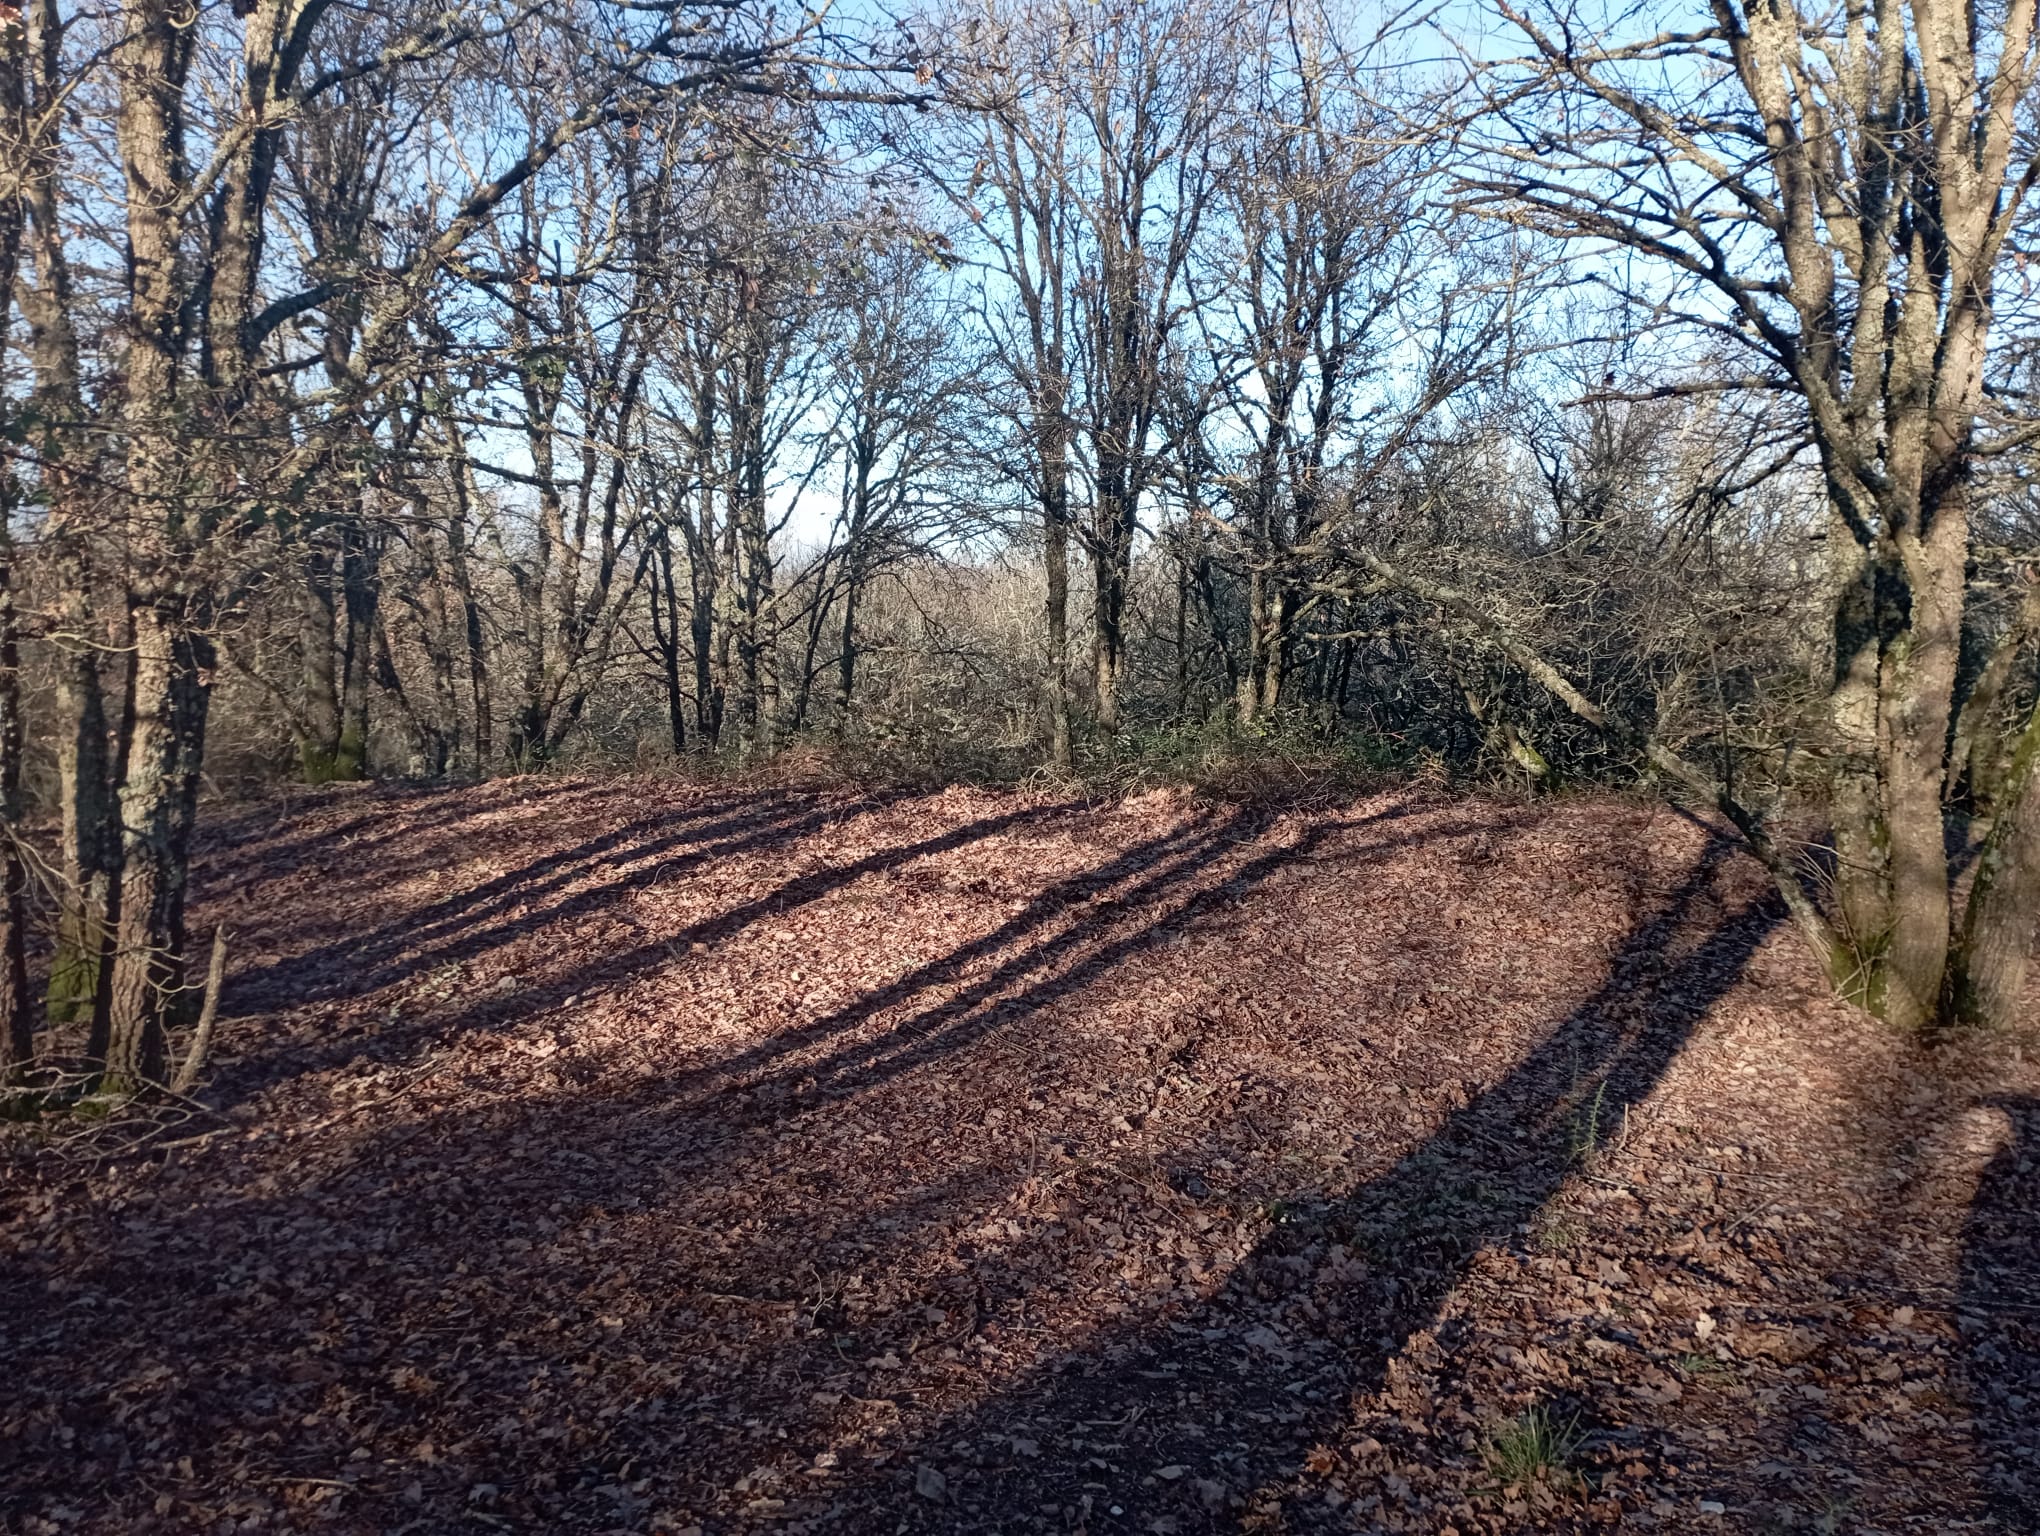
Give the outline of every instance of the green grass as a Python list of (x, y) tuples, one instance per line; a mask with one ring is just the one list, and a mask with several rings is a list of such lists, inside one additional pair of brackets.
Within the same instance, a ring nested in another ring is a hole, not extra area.
[(1489, 1430), (1482, 1456), (1489, 1472), (1504, 1486), (1542, 1482), (1548, 1485), (1569, 1485), (1578, 1479), (1570, 1464), (1584, 1438), (1578, 1427), (1577, 1416), (1561, 1420), (1540, 1404)]
[(1575, 1111), (1569, 1136), (1568, 1161), (1583, 1167), (1589, 1167), (1600, 1147), (1602, 1118), (1607, 1086), (1604, 1079), (1598, 1086), (1590, 1102)]
[(1701, 1353), (1687, 1353), (1679, 1360), (1678, 1369), (1684, 1376), (1705, 1380), (1719, 1380), (1733, 1377), (1735, 1373), (1732, 1368), (1713, 1355)]

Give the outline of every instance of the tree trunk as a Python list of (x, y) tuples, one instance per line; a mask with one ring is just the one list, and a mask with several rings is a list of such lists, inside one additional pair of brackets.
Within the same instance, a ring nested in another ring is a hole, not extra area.
[(836, 706), (836, 727), (839, 737), (847, 736), (850, 726), (855, 693), (857, 657), (857, 613), (863, 578), (853, 559), (845, 581), (838, 667), (838, 684)]
[(742, 748), (746, 761), (767, 759), (776, 751), (779, 708), (779, 683), (776, 650), (776, 608), (775, 575), (766, 498), (767, 453), (765, 441), (767, 376), (764, 338), (755, 334), (747, 338), (735, 444), (738, 456), (734, 517), (736, 540), (736, 641), (740, 692), (738, 716)]
[[(322, 784), (343, 776), (338, 763), (342, 730), (340, 674), (336, 664), (341, 642), (331, 554), (321, 543), (314, 543), (304, 557), (299, 630), (303, 720), (299, 752), (302, 777), (307, 784)], [(323, 530), (313, 532), (312, 539), (319, 539)]]
[(1948, 1012), (1952, 1022), (1998, 1030), (2016, 1024), (2040, 917), (2040, 702), (2036, 702), (2014, 751), (2001, 813), (1985, 839), (1965, 915), (1963, 929), (1950, 969)]
[(11, 530), (13, 479), (10, 468), (6, 483), (0, 486), (0, 1084), (13, 1082), (34, 1057), (34, 1026), (25, 960), (24, 933), (24, 871), (18, 843), (22, 812), (20, 782), (23, 730), (20, 710), (18, 641), (13, 589), (13, 550)]
[[(118, 831), (114, 813), (117, 766), (110, 742), (103, 687), (90, 631), (62, 640), (53, 703), (58, 764), (62, 857), (56, 942), (45, 1001), (51, 1025), (82, 1022), (103, 1015), (117, 873)], [(71, 622), (91, 622), (85, 593), (67, 588), (59, 600)], [(82, 562), (60, 561), (53, 579), (62, 584), (83, 579)]]
[(1933, 1020), (1944, 992), (1951, 937), (1951, 897), (1943, 794), (1960, 647), (1968, 537), (1967, 506), (1958, 484), (1937, 496), (1920, 514), (1924, 527), (1900, 525), (1897, 540), (1907, 581), (1907, 622), (1899, 642), (1886, 648), (1880, 717), (1891, 846), (1893, 925), (1882, 1016), (1899, 1027), (1918, 1028)]
[(2040, 636), (2040, 584), (2032, 585), (1978, 674), (1961, 708), (1951, 747), (1948, 792), (1952, 795), (1959, 787), (1965, 790), (1972, 808), (1980, 816), (1989, 816), (1996, 810), (2001, 778), (2003, 744), (1993, 729), (1997, 712), (2013, 677), (2026, 642)]
[(696, 550), (690, 546), (690, 562), (695, 568), (690, 585), (694, 595), (690, 608), (689, 628), (695, 688), (697, 737), (710, 748), (719, 744), (722, 721), (722, 692), (716, 685), (715, 624), (715, 586), (702, 571)]
[(686, 751), (685, 694), (681, 681), (681, 621), (670, 529), (661, 526), (653, 537), (654, 579), (648, 591), (654, 641), (660, 656), (662, 679), (666, 690), (670, 749), (677, 757)]
[(56, 0), (34, 0), (27, 10), (28, 103), (44, 126), (42, 137), (30, 146), (32, 173), (24, 192), (27, 244), (37, 276), (20, 294), (29, 334), (42, 487), (49, 511), (45, 539), (51, 589), (50, 637), (57, 651), (53, 706), (61, 821), (61, 878), (55, 948), (45, 1002), (50, 1023), (104, 1022), (117, 858), (114, 789), (119, 769), (108, 731), (87, 531), (90, 514), (87, 492), (94, 478), (79, 428), (84, 417), (69, 260), (60, 213), (61, 189), (56, 151), (57, 97), (63, 86), (62, 23)]
[(1828, 704), (1831, 741), (1830, 812), (1835, 848), (1836, 945), (1832, 979), (1841, 995), (1877, 1012), (1883, 999), (1883, 958), (1889, 945), (1892, 919), (1889, 873), (1890, 846), (1878, 762), (1878, 629), (1874, 563), (1840, 515), (1829, 518), (1828, 547), (1840, 560), (1834, 604), (1834, 669)]
[(1245, 662), (1235, 686), (1235, 707), (1241, 726), (1252, 726), (1258, 717), (1263, 690), (1262, 681), (1266, 663), (1263, 616), (1266, 603), (1267, 574), (1257, 561), (1248, 573), (1245, 608), (1246, 652)]
[(166, 1028), (178, 1009), (182, 977), (185, 884), (213, 662), (211, 641), (169, 604), (141, 606), (135, 617), (135, 725), (121, 797), (123, 837), (120, 913), (112, 973), (111, 1006), (101, 1089), (124, 1094), (163, 1080)]
[(1049, 734), (1049, 766), (1054, 772), (1067, 773), (1073, 765), (1068, 683), (1069, 647), (1069, 527), (1065, 485), (1059, 455), (1053, 484), (1044, 488), (1044, 541), (1046, 588), (1045, 611), (1047, 654), (1044, 692)]
[(1190, 668), (1188, 643), (1189, 579), (1187, 565), (1179, 555), (1176, 564), (1176, 598), (1174, 618), (1175, 682), (1173, 717), (1179, 723), (1187, 717), (1190, 680)]
[(1128, 511), (1116, 494), (1101, 494), (1095, 523), (1093, 557), (1094, 596), (1093, 615), (1093, 679), (1097, 722), (1102, 730), (1115, 734), (1121, 726), (1120, 696), (1125, 659), (1124, 623), (1130, 559), (1130, 539), (1122, 536)]
[(1243, 725), (1272, 717), (1279, 711), (1291, 647), (1291, 626), (1296, 606), (1295, 596), (1276, 574), (1258, 568), (1250, 572), (1247, 621), (1249, 644), (1248, 664), (1241, 674), (1238, 691), (1239, 714)]
[(335, 778), (353, 782), (368, 775), (369, 689), (379, 608), (378, 553), (373, 532), (359, 516), (350, 516), (342, 526), (341, 582), (346, 624), (342, 671), (341, 726), (335, 757)]
[(1068, 491), (1067, 427), (1063, 416), (1064, 370), (1060, 349), (1050, 349), (1044, 359), (1046, 368), (1036, 383), (1035, 432), (1044, 538), (1046, 660), (1043, 692), (1048, 732), (1048, 765), (1054, 773), (1068, 773), (1073, 765), (1069, 694), (1070, 514)]
[(451, 422), (444, 425), (449, 443), (455, 448), (451, 473), (454, 490), (454, 508), (446, 527), (449, 571), (462, 609), (463, 627), (474, 720), (474, 766), (477, 777), (486, 777), (493, 754), (493, 725), (486, 644), (481, 611), (467, 557), (467, 525), (470, 503), (471, 466), (467, 462), (457, 428)]

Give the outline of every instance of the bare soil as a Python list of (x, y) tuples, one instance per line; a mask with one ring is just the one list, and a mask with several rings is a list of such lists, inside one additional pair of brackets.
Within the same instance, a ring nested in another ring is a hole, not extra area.
[[(1581, 799), (1520, 806), (1400, 792), (1333, 806), (1214, 805), (1160, 792), (1118, 804), (960, 790), (916, 795), (528, 779), (448, 791), (334, 790), (219, 817), (195, 876), (195, 928), (234, 930), (219, 1054), (193, 1105), (8, 1132), (0, 1193), (0, 1523), (8, 1532), (359, 1532), (2040, 1531), (2040, 1078), (2031, 1037), (1924, 1049), (1829, 1001), (1750, 863), (1711, 828), (1662, 807)], [(1526, 1458), (1507, 1426), (1536, 1410), (1560, 1454)]]

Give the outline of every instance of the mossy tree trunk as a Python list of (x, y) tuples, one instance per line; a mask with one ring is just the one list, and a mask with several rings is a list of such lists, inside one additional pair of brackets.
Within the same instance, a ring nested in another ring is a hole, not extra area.
[(1950, 971), (1947, 1010), (1953, 1022), (1999, 1029), (2017, 1020), (2040, 919), (2040, 701), (2036, 701), (2019, 739), (2005, 782), (2002, 808), (1984, 842)]
[[(2013, 241), (2036, 187), (2024, 115), (2040, 80), (2040, 5), (2020, 0), (1995, 8), (1910, 0), (1848, 8), (1710, 0), (1710, 29), (1635, 45), (1610, 35), (1586, 58), (1572, 47), (1562, 6), (1510, 11), (1529, 48), (1469, 138), (1501, 170), (1472, 170), (1457, 186), (1460, 204), (1558, 240), (1621, 245), (1692, 281), (1692, 304), (1731, 316), (1748, 384), (1719, 377), (1716, 386), (1795, 398), (1826, 483), (1834, 656), (1823, 741), (1836, 865), (1831, 911), (1815, 912), (1798, 870), (1772, 856), (1774, 873), (1841, 992), (1903, 1029), (1947, 1019), (2005, 1024), (2018, 999), (2002, 979), (2030, 936), (2034, 868), (2024, 782), (2011, 789), (1968, 909), (1958, 913), (1948, 859), (1947, 801), (1962, 779), (1959, 653), (1971, 576), (1970, 481), (1980, 461), (2026, 445), (2025, 396), (1989, 388), (1998, 271), (2022, 260)], [(1580, 113), (1624, 119), (1630, 132), (1568, 132), (1545, 158), (1545, 136)], [(1626, 69), (1641, 49), (1665, 66), (1647, 81)], [(1747, 230), (1751, 242), (1719, 244), (1725, 219)], [(1512, 172), (1528, 157), (1537, 163), (1529, 184)]]
[(38, 464), (46, 519), (40, 545), (50, 573), (44, 637), (56, 655), (48, 732), (56, 750), (60, 828), (58, 913), (45, 1005), (51, 1025), (87, 1022), (103, 1033), (118, 857), (114, 794), (120, 770), (118, 742), (109, 725), (103, 669), (107, 653), (123, 656), (122, 636), (103, 633), (90, 546), (101, 494), (91, 441), (77, 430), (87, 416), (81, 391), (72, 276), (62, 213), (63, 185), (56, 138), (64, 80), (62, 50), (64, 24), (55, 0), (32, 0), (25, 13), (25, 103), (41, 127), (25, 147), (31, 172), (24, 189), (25, 247), (35, 278), (20, 288), (21, 309), (27, 322)]

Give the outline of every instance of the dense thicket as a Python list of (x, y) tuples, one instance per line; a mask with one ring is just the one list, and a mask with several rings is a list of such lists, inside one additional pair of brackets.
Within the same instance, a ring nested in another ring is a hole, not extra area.
[[(801, 739), (990, 771), (1067, 770), (1217, 733), (1550, 781), (1649, 776), (1735, 820), (1844, 992), (1898, 1021), (2008, 1018), (2040, 909), (2040, 792), (2026, 252), (2034, 161), (2033, 3), (1778, 8), (1712, 0), (1663, 34), (1632, 35), (1628, 19), (1493, 6), (1499, 30), (1446, 39), (1301, 5), (1215, 0), (971, 0), (857, 31), (744, 3), (497, 6), (128, 0), (113, 14), (36, 0), (0, 11), (0, 294), (7, 460), (0, 554), (0, 1022), (8, 1064), (69, 1050), (122, 1089), (165, 1078), (169, 1034), (193, 1006), (183, 881), (204, 784), (509, 773), (582, 758), (759, 764)], [(1832, 846), (1808, 850), (1773, 829), (1782, 806), (1826, 818)], [(40, 809), (49, 840), (14, 835)]]

